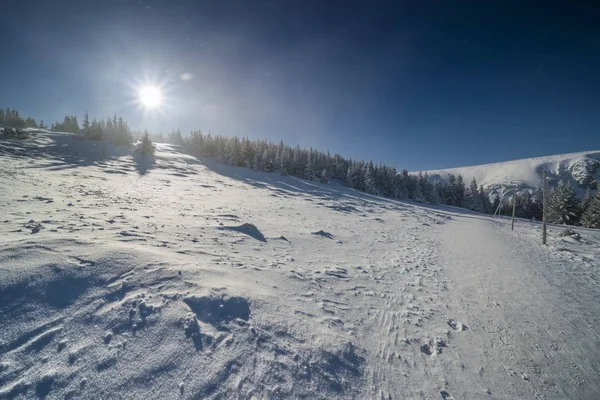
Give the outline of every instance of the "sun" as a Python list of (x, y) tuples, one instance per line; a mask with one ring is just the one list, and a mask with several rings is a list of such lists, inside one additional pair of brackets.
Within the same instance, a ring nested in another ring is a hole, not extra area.
[(144, 107), (149, 108), (156, 108), (160, 106), (162, 102), (162, 95), (161, 91), (158, 87), (154, 86), (141, 86), (138, 91), (138, 100)]

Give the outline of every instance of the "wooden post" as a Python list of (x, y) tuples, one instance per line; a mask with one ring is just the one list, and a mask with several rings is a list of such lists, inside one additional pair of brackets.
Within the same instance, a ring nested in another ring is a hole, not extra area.
[(516, 201), (516, 191), (517, 187), (515, 183), (513, 194), (513, 199), (512, 218), (512, 223), (511, 230), (514, 230), (515, 217)]
[(547, 215), (546, 206), (546, 201), (547, 197), (546, 193), (547, 191), (546, 186), (546, 172), (544, 169), (543, 174), (543, 223), (542, 238), (542, 242), (545, 246), (546, 242), (547, 233), (546, 222), (546, 213)]

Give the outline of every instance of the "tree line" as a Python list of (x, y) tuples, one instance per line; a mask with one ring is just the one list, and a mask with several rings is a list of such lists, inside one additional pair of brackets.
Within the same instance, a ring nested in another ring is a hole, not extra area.
[[(179, 129), (173, 131), (165, 137), (160, 133), (151, 135), (146, 132), (132, 130), (123, 118), (115, 116), (99, 120), (90, 118), (86, 111), (80, 126), (76, 116), (65, 116), (63, 121), (52, 124), (52, 131), (72, 132), (82, 139), (95, 140), (106, 140), (119, 145), (131, 144), (135, 138), (142, 138), (147, 150), (153, 149), (151, 141), (166, 142), (178, 145), (187, 153), (215, 159), (222, 163), (267, 172), (274, 172), (309, 180), (316, 180), (325, 178), (338, 180), (351, 188), (371, 194), (401, 200), (406, 200), (434, 204), (444, 204), (489, 214), (512, 215), (512, 202), (502, 202), (498, 194), (490, 201), (491, 191), (478, 184), (474, 177), (467, 186), (461, 175), (449, 175), (446, 182), (430, 178), (427, 173), (409, 174), (405, 168), (399, 171), (393, 166), (348, 158), (310, 148), (293, 147), (282, 142), (276, 143), (263, 140), (251, 140), (245, 137), (206, 134), (199, 130), (192, 130), (189, 135), (182, 135)], [(552, 223), (600, 228), (600, 190), (593, 194), (589, 191), (583, 201), (578, 201), (573, 187), (568, 183), (560, 182), (548, 197), (548, 220)], [(542, 189), (532, 192), (515, 193), (515, 213), (517, 217), (542, 220)], [(36, 124), (32, 118), (23, 119), (16, 110), (0, 110), (0, 125), (18, 127), (28, 126), (42, 128), (44, 123)]]
[[(563, 181), (559, 181), (555, 188), (549, 188), (549, 192), (547, 195), (547, 221), (554, 224), (580, 226), (594, 228), (600, 228), (600, 191), (593, 192), (588, 188), (585, 196), (582, 201), (578, 200), (575, 190), (571, 184)], [(543, 216), (543, 192), (541, 186), (533, 193), (525, 192), (516, 195), (515, 214), (516, 217), (541, 220)], [(499, 215), (512, 216), (512, 197), (510, 202), (499, 205)]]
[(128, 123), (121, 117), (114, 116), (99, 120), (95, 118), (90, 119), (88, 112), (86, 110), (80, 125), (76, 116), (65, 116), (62, 122), (57, 122), (51, 125), (51, 131), (66, 132), (77, 134), (79, 138), (90, 140), (106, 140), (117, 145), (123, 145), (132, 144), (134, 137), (134, 133), (130, 128)]
[[(99, 120), (95, 118), (90, 120), (88, 112), (86, 112), (80, 125), (76, 116), (72, 115), (65, 116), (63, 120), (53, 123), (50, 128), (51, 131), (72, 133), (77, 134), (79, 138), (93, 140), (107, 140), (117, 145), (126, 144), (132, 144), (135, 135), (139, 136), (139, 132), (134, 132), (124, 120), (120, 117), (114, 116)], [(20, 114), (18, 110), (7, 108), (5, 109), (0, 109), (0, 126), (7, 128), (20, 129), (28, 128), (45, 129), (49, 128), (42, 120), (38, 123), (31, 117), (23, 118)]]
[(42, 120), (39, 124), (34, 119), (30, 117), (24, 118), (20, 115), (19, 111), (14, 109), (7, 108), (5, 109), (0, 109), (0, 126), (17, 129), (30, 128), (47, 129), (47, 127)]
[[(237, 137), (206, 134), (199, 130), (194, 130), (186, 137), (177, 130), (167, 135), (166, 141), (181, 146), (184, 151), (192, 154), (216, 159), (221, 163), (253, 169), (258, 171), (273, 172), (309, 180), (317, 180), (323, 176), (341, 181), (349, 187), (371, 194), (402, 200), (408, 199), (431, 204), (443, 204), (465, 208), (482, 213), (508, 215), (512, 215), (512, 202), (503, 202), (497, 193), (490, 202), (491, 191), (478, 184), (474, 177), (467, 187), (461, 175), (449, 175), (446, 182), (430, 179), (427, 173), (409, 174), (406, 169), (399, 171), (392, 166), (343, 157), (339, 155), (308, 148), (292, 147), (282, 141), (278, 143)], [(548, 195), (548, 220), (552, 223), (600, 228), (600, 190), (593, 196), (589, 190), (582, 203), (578, 201), (574, 189), (570, 183), (559, 182), (558, 186)], [(543, 205), (542, 187), (531, 193), (527, 191), (514, 194), (516, 216), (523, 218), (541, 220)], [(162, 134), (152, 139), (164, 140)]]

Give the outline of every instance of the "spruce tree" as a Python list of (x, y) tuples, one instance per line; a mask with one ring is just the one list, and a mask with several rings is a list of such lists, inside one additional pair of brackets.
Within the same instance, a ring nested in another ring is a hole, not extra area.
[(376, 195), (379, 194), (376, 185), (375, 169), (372, 161), (370, 161), (365, 165), (364, 174), (364, 180), (365, 192)]
[(581, 219), (582, 225), (589, 228), (593, 228), (600, 229), (600, 191), (599, 189), (591, 199)]
[(400, 173), (395, 175), (393, 179), (392, 193), (392, 197), (398, 199), (403, 200), (407, 198), (408, 196), (406, 185), (404, 177), (404, 174), (408, 175), (408, 171), (404, 170)]
[(360, 190), (364, 190), (364, 182), (363, 167), (362, 163), (355, 161), (351, 161), (351, 164), (348, 169), (346, 181), (348, 186), (355, 189)]
[(26, 127), (31, 128), (38, 128), (38, 126), (36, 122), (33, 118), (29, 117), (27, 119), (26, 117), (25, 123)]
[(148, 155), (153, 155), (155, 150), (154, 146), (149, 136), (149, 134), (147, 130), (145, 130), (144, 134), (140, 143), (138, 146), (138, 151), (143, 154)]
[(561, 181), (549, 198), (548, 205), (548, 217), (550, 222), (560, 224), (573, 225), (577, 224), (581, 214), (578, 200), (577, 200), (575, 191), (572, 186)]
[(90, 129), (89, 134), (87, 138), (91, 140), (101, 140), (103, 136), (103, 130), (100, 123), (94, 118), (91, 123), (90, 125)]
[(456, 206), (461, 207), (465, 207), (465, 194), (466, 190), (464, 180), (463, 182), (463, 178), (460, 174), (457, 176), (456, 189)]
[(440, 201), (438, 200), (437, 196), (434, 196), (434, 191), (432, 183), (431, 183), (428, 175), (426, 171), (424, 174), (419, 173), (418, 177), (420, 190), (424, 201), (433, 204), (435, 204)]
[(592, 196), (589, 187), (586, 192), (586, 194), (583, 200), (582, 200), (580, 208), (581, 208), (581, 213), (583, 216), (592, 202), (593, 197)]
[(480, 200), (478, 186), (475, 177), (473, 177), (468, 188), (466, 189), (465, 196), (465, 207), (466, 207), (474, 211), (478, 211), (479, 212), (483, 211), (483, 205)]
[(82, 124), (83, 128), (82, 129), (82, 133), (83, 137), (88, 137), (90, 133), (90, 128), (89, 115), (87, 110), (84, 115)]
[(445, 201), (447, 205), (458, 206), (458, 201), (457, 184), (456, 175), (450, 174), (448, 178), (448, 181), (446, 185), (446, 197)]
[(477, 197), (478, 197), (479, 204), (481, 205), (481, 210), (485, 213), (490, 214), (494, 212), (491, 202), (490, 202), (488, 193), (485, 189), (484, 191), (483, 185), (480, 185), (479, 188)]
[(311, 180), (316, 180), (316, 174), (315, 155), (313, 149), (311, 148), (308, 155), (307, 165), (306, 165), (304, 173), (304, 179)]
[(421, 184), (423, 179), (421, 178), (423, 177), (421, 172), (418, 173), (420, 174), (416, 177), (418, 178), (410, 177), (412, 182), (413, 181), (415, 182), (410, 186), (412, 187), (411, 194), (411, 199), (415, 201), (420, 203), (425, 201), (425, 198), (423, 193), (423, 189)]

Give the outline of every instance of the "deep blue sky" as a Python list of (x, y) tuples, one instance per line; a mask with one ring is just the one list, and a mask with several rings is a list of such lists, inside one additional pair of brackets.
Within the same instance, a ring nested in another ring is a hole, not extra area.
[[(600, 148), (600, 9), (591, 2), (564, 2), (559, 6), (548, 2), (432, 1), (248, 1), (159, 1), (133, 0), (105, 1), (22, 0), (3, 3), (0, 30), (3, 51), (0, 56), (0, 107), (18, 108), (24, 115), (51, 122), (71, 113), (81, 116), (87, 109), (93, 116), (123, 115), (134, 127), (161, 130), (199, 128), (217, 133), (244, 135), (326, 149), (347, 156), (394, 164), (401, 169), (420, 170), (493, 162), (511, 159)], [(145, 82), (162, 83), (168, 98), (162, 114), (142, 112), (134, 103), (135, 86)], [(183, 81), (183, 74), (194, 77)]]

